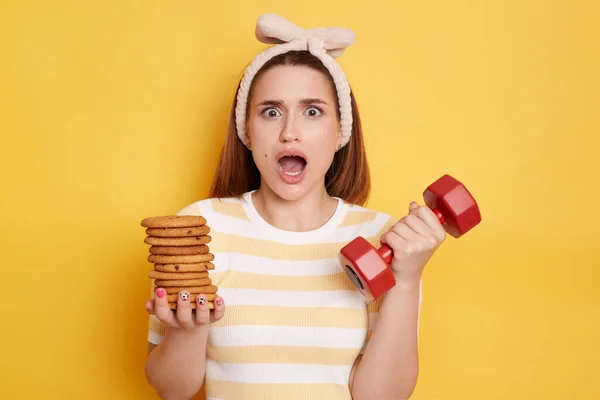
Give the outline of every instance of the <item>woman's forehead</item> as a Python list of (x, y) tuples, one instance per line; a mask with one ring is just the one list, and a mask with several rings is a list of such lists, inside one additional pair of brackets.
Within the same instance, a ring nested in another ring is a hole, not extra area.
[(303, 66), (279, 66), (266, 71), (255, 83), (253, 101), (254, 103), (266, 100), (277, 100), (286, 102), (309, 98), (318, 98), (329, 102), (333, 95), (331, 84), (323, 73), (314, 69)]

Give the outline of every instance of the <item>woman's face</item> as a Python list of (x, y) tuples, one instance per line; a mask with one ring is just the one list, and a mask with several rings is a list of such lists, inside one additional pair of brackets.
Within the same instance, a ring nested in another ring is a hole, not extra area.
[(338, 145), (341, 139), (335, 96), (332, 85), (321, 72), (302, 66), (278, 66), (267, 71), (256, 81), (249, 107), (248, 131), (254, 160), (262, 176), (262, 182), (267, 184), (278, 196), (287, 200), (299, 200), (311, 191), (324, 188), (324, 177), (331, 164)]

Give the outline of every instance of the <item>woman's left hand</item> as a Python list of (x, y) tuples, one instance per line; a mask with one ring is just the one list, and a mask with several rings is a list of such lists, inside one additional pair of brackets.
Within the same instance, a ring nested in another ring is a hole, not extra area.
[(425, 266), (446, 237), (446, 232), (436, 216), (428, 206), (420, 206), (412, 201), (409, 206), (409, 213), (395, 224), (389, 231), (382, 235), (381, 244), (386, 244), (393, 250), (393, 257), (390, 266), (397, 280), (419, 280)]

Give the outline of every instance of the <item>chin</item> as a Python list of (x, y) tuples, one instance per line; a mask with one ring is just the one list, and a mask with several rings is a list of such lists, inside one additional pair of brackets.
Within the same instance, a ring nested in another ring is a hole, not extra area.
[(310, 193), (316, 189), (319, 184), (323, 185), (322, 181), (316, 180), (309, 175), (305, 176), (299, 183), (285, 183), (278, 175), (272, 176), (264, 177), (261, 184), (267, 186), (269, 191), (273, 192), (277, 196), (283, 200), (292, 202), (302, 200)]
[(310, 192), (312, 188), (305, 182), (297, 184), (288, 184), (281, 182), (270, 182), (266, 181), (265, 183), (273, 193), (282, 199), (288, 201), (297, 201), (301, 200)]

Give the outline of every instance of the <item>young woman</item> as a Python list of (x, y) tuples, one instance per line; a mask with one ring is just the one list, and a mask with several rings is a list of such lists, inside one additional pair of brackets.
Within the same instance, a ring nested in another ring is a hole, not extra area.
[[(145, 307), (150, 314), (149, 351), (146, 367), (147, 379), (163, 399), (190, 399), (205, 385), (207, 399), (318, 399), (339, 400), (408, 399), (415, 388), (418, 372), (417, 344), (421, 278), (424, 267), (445, 237), (445, 231), (429, 208), (411, 202), (405, 216), (399, 220), (381, 212), (364, 208), (371, 185), (357, 105), (342, 70), (335, 60), (355, 39), (351, 31), (339, 28), (303, 30), (276, 15), (262, 15), (255, 31), (260, 41), (276, 44), (257, 56), (245, 72), (234, 101), (228, 134), (218, 163), (209, 197), (183, 208), (179, 215), (204, 215), (212, 232), (210, 246), (215, 268), (209, 276), (219, 291), (212, 310), (201, 300), (192, 311), (187, 295), (179, 298), (177, 311), (169, 309), (164, 290), (158, 287)], [(398, 283), (384, 297), (369, 303), (348, 278), (336, 259), (340, 249), (357, 236), (366, 237), (375, 247), (385, 242), (395, 251), (391, 265)]]

